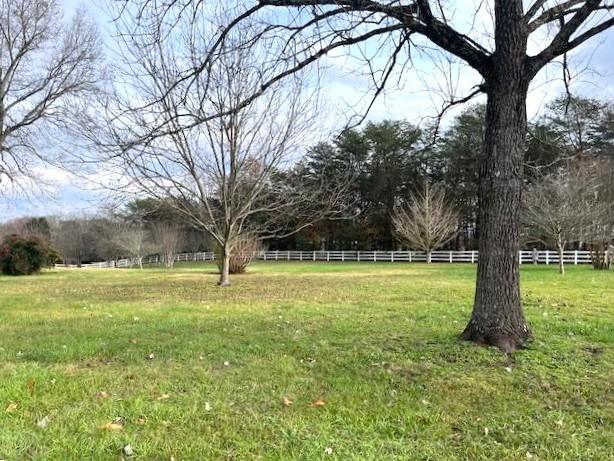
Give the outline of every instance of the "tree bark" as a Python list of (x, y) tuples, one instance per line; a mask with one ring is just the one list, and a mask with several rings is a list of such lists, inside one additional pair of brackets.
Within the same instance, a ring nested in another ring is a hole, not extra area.
[(227, 247), (222, 247), (222, 265), (220, 269), (220, 278), (218, 282), (218, 286), (222, 287), (226, 287), (230, 286), (229, 272), (230, 260), (230, 253)]
[(526, 104), (529, 83), (531, 79), (526, 64), (526, 30), (522, 20), (523, 10), (521, 1), (495, 1), (496, 28), (495, 33), (496, 51), (493, 55), (491, 71), (485, 78), (485, 88), (487, 95), (487, 107), (483, 158), (480, 165), (479, 216), (480, 230), (478, 272), (474, 305), (471, 319), (461, 336), (463, 339), (498, 347), (506, 353), (510, 353), (524, 345), (532, 334), (525, 320), (521, 303), (519, 281), (520, 215), (523, 165), (527, 127)]
[(427, 250), (426, 255), (426, 260), (427, 264), (431, 264), (432, 260), (432, 252), (431, 250)]

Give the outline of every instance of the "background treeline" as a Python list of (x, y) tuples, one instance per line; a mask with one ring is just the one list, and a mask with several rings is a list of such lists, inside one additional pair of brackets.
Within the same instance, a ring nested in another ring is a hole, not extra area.
[(160, 254), (167, 265), (172, 266), (176, 254), (183, 252), (213, 251), (214, 247), (211, 241), (203, 232), (196, 229), (168, 204), (154, 199), (140, 199), (129, 203), (119, 211), (108, 211), (91, 216), (21, 218), (6, 223), (0, 227), (0, 239), (13, 235), (36, 238), (54, 248), (57, 253), (59, 261), (73, 265), (97, 261), (109, 261), (125, 258), (131, 259), (134, 265), (141, 265), (143, 257), (153, 254)]
[[(355, 178), (351, 191), (355, 206), (353, 219), (323, 221), (288, 239), (269, 243), (272, 249), (334, 250), (349, 249), (374, 250), (395, 250), (401, 245), (395, 235), (392, 217), (394, 208), (406, 206), (412, 194), (422, 189), (426, 181), (441, 187), (450, 203), (460, 214), (458, 234), (445, 248), (463, 250), (476, 250), (479, 234), (478, 211), (479, 166), (484, 132), (485, 106), (475, 104), (455, 118), (449, 127), (434, 139), (433, 129), (421, 130), (404, 121), (386, 121), (379, 123), (369, 123), (363, 130), (350, 130), (340, 133), (333, 141), (316, 145), (309, 150), (305, 166), (306, 173)], [(527, 186), (550, 174), (571, 168), (579, 162), (614, 158), (614, 108), (612, 103), (585, 98), (561, 96), (547, 105), (543, 115), (529, 127), (524, 176)]]
[[(458, 228), (454, 238), (447, 242), (443, 248), (463, 250), (476, 249), (479, 236), (478, 205), (479, 168), (484, 128), (485, 106), (473, 105), (457, 116), (448, 127), (435, 137), (434, 127), (422, 130), (404, 121), (384, 121), (341, 132), (331, 141), (312, 146), (293, 172), (298, 182), (308, 184), (317, 179), (333, 188), (336, 182), (347, 189), (349, 209), (338, 219), (323, 219), (294, 234), (290, 230), (295, 224), (288, 222), (290, 237), (263, 241), (264, 248), (284, 250), (392, 250), (404, 247), (396, 232), (393, 219), (395, 210), (407, 207), (413, 197), (429, 184), (443, 192), (449, 205), (458, 215)], [(553, 231), (551, 224), (528, 219), (525, 243), (529, 247), (558, 247), (563, 239), (563, 247), (578, 247), (591, 242), (586, 226), (595, 228), (596, 216), (590, 217), (581, 210), (600, 208), (602, 216), (611, 212), (614, 199), (601, 192), (598, 206), (586, 193), (594, 195), (597, 187), (603, 189), (614, 180), (614, 110), (612, 103), (585, 98), (561, 96), (546, 106), (543, 116), (529, 126), (524, 172), (529, 209), (537, 210), (535, 215), (566, 221), (557, 226), (566, 230)], [(216, 245), (206, 233), (196, 227), (170, 203), (157, 199), (136, 199), (113, 212), (97, 213), (93, 216), (69, 217), (24, 218), (6, 223), (0, 227), (0, 237), (14, 234), (37, 237), (52, 244), (63, 262), (77, 265), (84, 262), (130, 258), (138, 265), (147, 254), (162, 254), (170, 265), (178, 252), (216, 251)], [(567, 210), (571, 216), (553, 217), (562, 210)], [(604, 237), (602, 246), (607, 249), (608, 239)], [(591, 222), (580, 229), (582, 220)]]

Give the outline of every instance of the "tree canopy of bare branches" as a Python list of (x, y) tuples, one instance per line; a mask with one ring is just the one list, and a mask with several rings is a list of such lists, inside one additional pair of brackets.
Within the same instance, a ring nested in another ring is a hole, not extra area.
[[(219, 286), (229, 286), (229, 259), (236, 245), (247, 235), (260, 239), (274, 237), (288, 232), (287, 222), (292, 222), (296, 231), (310, 224), (314, 218), (332, 207), (322, 206), (322, 199), (333, 206), (340, 197), (316, 184), (299, 184), (289, 169), (299, 157), (299, 148), (307, 139), (311, 121), (311, 97), (307, 92), (303, 76), (297, 74), (270, 87), (266, 95), (246, 105), (241, 102), (255, 92), (270, 72), (265, 63), (267, 55), (263, 46), (242, 47), (237, 35), (250, 35), (249, 29), (230, 35), (203, 77), (190, 81), (181, 79), (183, 66), (193, 67), (210, 46), (212, 16), (201, 15), (195, 8), (187, 20), (179, 18), (172, 28), (159, 32), (170, 35), (153, 43), (145, 30), (141, 35), (130, 28), (137, 22), (125, 12), (118, 26), (124, 54), (121, 71), (130, 90), (122, 93), (120, 88), (101, 125), (110, 127), (105, 138), (96, 142), (110, 151), (111, 165), (129, 179), (128, 190), (167, 202), (199, 228), (207, 232), (219, 245), (223, 259)], [(171, 126), (164, 136), (153, 135), (150, 130), (160, 119), (171, 121)], [(219, 113), (220, 117), (206, 117), (211, 113)]]
[(524, 206), (523, 219), (528, 227), (531, 238), (557, 248), (559, 261), (559, 273), (564, 274), (563, 252), (569, 243), (582, 240), (589, 225), (599, 213), (597, 200), (594, 193), (597, 186), (596, 178), (585, 168), (578, 166), (569, 171), (563, 170), (550, 174), (529, 187), (524, 198)]
[(447, 202), (443, 190), (426, 182), (423, 192), (411, 194), (408, 207), (397, 207), (394, 212), (393, 223), (396, 233), (401, 240), (412, 248), (419, 249), (426, 252), (427, 263), (431, 263), (431, 257), (432, 251), (444, 245), (454, 238), (458, 227), (459, 217), (457, 212), (451, 208)]
[(170, 269), (173, 268), (178, 252), (182, 243), (182, 235), (181, 228), (177, 223), (161, 222), (157, 222), (153, 224), (151, 229), (153, 244), (158, 252), (162, 254), (166, 268)]
[(122, 223), (117, 226), (113, 239), (114, 244), (123, 251), (125, 255), (130, 257), (131, 265), (136, 265), (143, 270), (143, 258), (155, 250), (150, 231), (141, 223)]
[[(99, 79), (100, 47), (97, 31), (86, 19), (81, 9), (71, 21), (66, 21), (57, 0), (0, 0), (0, 183), (12, 183), (22, 188), (15, 180), (31, 177), (35, 174), (32, 167), (39, 159), (48, 160), (52, 154), (47, 149), (53, 128), (64, 127), (74, 115), (70, 108), (76, 99), (92, 92), (96, 87)], [(58, 139), (53, 137), (51, 144), (58, 145)]]

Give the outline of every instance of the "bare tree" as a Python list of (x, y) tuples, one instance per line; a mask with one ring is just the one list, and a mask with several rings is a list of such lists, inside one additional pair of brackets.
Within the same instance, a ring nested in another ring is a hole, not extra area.
[(393, 217), (393, 223), (395, 231), (400, 239), (412, 248), (416, 248), (426, 252), (426, 263), (431, 263), (432, 251), (444, 245), (455, 237), (458, 227), (459, 217), (457, 212), (450, 207), (446, 200), (443, 190), (435, 186), (430, 185), (426, 182), (423, 193), (411, 194), (408, 207), (396, 207)]
[[(231, 32), (246, 21), (261, 25), (252, 35), (243, 37), (242, 46), (277, 40), (286, 44), (275, 61), (267, 60), (264, 65), (275, 72), (237, 106), (244, 107), (284, 79), (337, 50), (370, 42), (374, 45), (357, 51), (366, 58), (365, 71), (373, 76), (376, 97), (382, 93), (390, 80), (395, 80), (395, 69), (402, 70), (412, 66), (412, 56), (440, 57), (467, 64), (473, 71), (463, 76), (476, 75), (476, 87), (466, 95), (451, 94), (449, 105), (464, 103), (479, 93), (486, 93), (487, 102), (484, 150), (480, 168), (479, 241), (480, 254), (474, 307), (471, 319), (461, 336), (466, 340), (495, 345), (509, 353), (524, 344), (531, 334), (522, 309), (519, 285), (520, 218), (523, 165), (527, 128), (526, 102), (530, 85), (541, 69), (560, 57), (565, 84), (569, 83), (567, 54), (614, 25), (612, 0), (509, 0), (475, 1), (473, 9), (464, 2), (429, 0), (256, 0), (242, 3), (226, 27), (219, 32), (215, 47), (203, 55), (198, 64), (183, 71), (181, 81), (201, 79), (226, 44)], [(170, 24), (169, 17), (189, 8), (205, 7), (211, 3), (194, 0), (168, 3), (151, 0), (135, 0), (144, 20), (160, 25)], [(491, 21), (453, 20), (455, 10), (469, 11), (471, 18), (486, 14)], [(153, 130), (159, 134), (171, 129), (167, 120)], [(220, 116), (218, 110), (197, 121)], [(534, 50), (529, 53), (529, 42)]]
[(157, 251), (162, 254), (166, 268), (170, 269), (173, 268), (177, 255), (177, 253), (182, 243), (183, 239), (181, 227), (177, 224), (165, 222), (158, 222), (153, 224), (151, 230), (153, 243)]
[[(0, 0), (0, 182), (15, 183), (18, 178), (33, 178), (32, 166), (38, 159), (48, 159), (45, 153), (50, 129), (64, 126), (74, 116), (70, 109), (74, 100), (93, 91), (99, 78), (97, 70), (100, 58), (97, 30), (85, 20), (83, 10), (78, 11), (72, 21), (66, 22), (57, 0)], [(58, 140), (54, 138), (52, 143), (57, 144)]]
[(613, 246), (614, 240), (614, 184), (612, 180), (614, 176), (614, 158), (600, 158), (590, 161), (589, 173), (595, 180), (593, 187), (588, 189), (593, 195), (594, 210), (591, 221), (586, 228), (586, 239), (590, 245), (592, 253), (593, 267), (599, 270), (607, 270), (614, 262), (614, 250)]
[[(271, 72), (263, 63), (266, 55), (263, 47), (241, 47), (237, 38), (228, 37), (227, 44), (219, 49), (219, 55), (201, 78), (190, 82), (181, 80), (181, 66), (196, 66), (195, 60), (208, 49), (207, 37), (215, 36), (209, 30), (208, 20), (195, 10), (184, 17), (178, 17), (173, 29), (161, 33), (174, 35), (150, 44), (146, 32), (119, 34), (125, 38), (123, 70), (126, 82), (130, 82), (129, 100), (117, 100), (104, 121), (111, 131), (106, 144), (111, 147), (112, 163), (130, 179), (129, 189), (167, 202), (215, 240), (221, 249), (222, 261), (218, 286), (229, 286), (229, 264), (232, 253), (246, 234), (262, 239), (288, 234), (287, 222), (292, 222), (294, 232), (308, 225), (329, 207), (313, 205), (323, 197), (328, 204), (336, 204), (338, 195), (320, 186), (307, 188), (285, 170), (298, 158), (299, 150), (309, 132), (311, 98), (306, 93), (303, 78), (298, 74), (271, 87), (266, 95), (248, 105), (241, 104), (243, 100), (256, 91)], [(171, 121), (171, 128), (162, 137), (150, 132), (160, 118)], [(124, 30), (129, 30), (133, 22), (123, 23)], [(211, 112), (223, 114), (219, 117), (206, 117)], [(251, 33), (241, 29), (240, 34)]]
[(584, 232), (595, 214), (597, 205), (593, 192), (596, 182), (590, 173), (584, 168), (577, 166), (570, 170), (563, 170), (549, 175), (530, 186), (525, 194), (523, 220), (529, 228), (529, 234), (533, 240), (540, 241), (547, 245), (557, 247), (559, 262), (559, 272), (564, 275), (564, 250), (569, 243), (581, 240)]
[(90, 251), (93, 244), (89, 238), (89, 233), (91, 229), (91, 222), (88, 218), (82, 217), (69, 218), (57, 222), (52, 228), (52, 242), (54, 246), (59, 252), (65, 264), (73, 263), (80, 267)]
[(118, 225), (118, 228), (115, 234), (114, 239), (115, 244), (124, 251), (126, 255), (130, 257), (131, 265), (136, 265), (143, 270), (143, 258), (154, 249), (150, 233), (142, 223), (123, 223)]

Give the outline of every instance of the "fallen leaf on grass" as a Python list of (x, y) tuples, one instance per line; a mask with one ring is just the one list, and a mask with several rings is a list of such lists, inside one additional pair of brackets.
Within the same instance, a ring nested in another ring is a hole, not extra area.
[(284, 405), (284, 406), (288, 407), (292, 405), (294, 401), (289, 398), (284, 396), (282, 400)]
[(7, 406), (6, 411), (8, 413), (13, 413), (17, 410), (18, 406), (16, 403), (12, 402)]
[(106, 398), (110, 397), (110, 394), (108, 392), (104, 391), (99, 391), (96, 395), (96, 397), (102, 398)]
[(155, 357), (154, 353), (152, 353), (148, 354), (145, 358), (147, 360), (153, 360)]
[(100, 429), (110, 431), (118, 431), (122, 430), (125, 422), (124, 418), (120, 417), (115, 417), (112, 421), (100, 426)]
[(109, 422), (99, 427), (101, 428), (99, 429), (110, 431), (119, 431), (123, 429), (123, 424), (118, 423), (114, 422)]
[(147, 421), (147, 418), (143, 416), (137, 418), (135, 422), (139, 425), (145, 425)]
[(321, 407), (325, 406), (325, 401), (321, 399), (319, 399), (312, 402), (311, 406), (316, 407)]
[(170, 398), (170, 394), (162, 394), (156, 399), (159, 400), (165, 400)]

